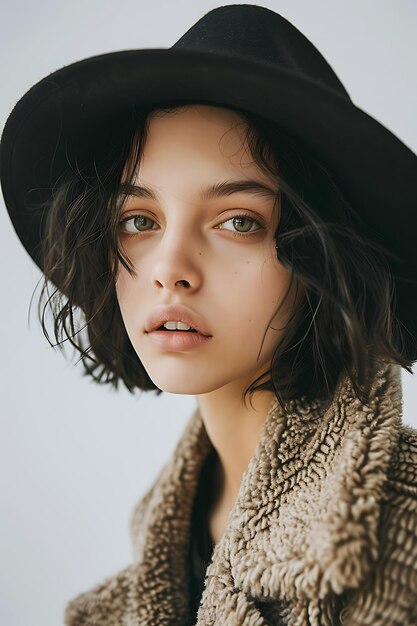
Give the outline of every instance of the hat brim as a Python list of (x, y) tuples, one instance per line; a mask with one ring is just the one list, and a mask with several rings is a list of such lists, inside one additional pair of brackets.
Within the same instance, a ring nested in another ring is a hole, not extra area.
[(136, 109), (176, 101), (203, 102), (249, 110), (279, 125), (308, 146), (335, 175), (343, 192), (361, 218), (370, 235), (399, 258), (390, 262), (396, 279), (398, 303), (402, 321), (410, 332), (417, 335), (417, 248), (415, 241), (417, 218), (415, 185), (417, 178), (417, 156), (386, 128), (347, 99), (321, 84), (266, 63), (231, 58), (222, 54), (180, 49), (143, 49), (117, 52), (92, 57), (69, 65), (44, 78), (24, 95), (10, 114), (3, 132), (0, 149), (0, 165), (1, 183), (6, 206), (16, 231), (26, 249), (42, 270), (41, 261), (37, 252), (41, 236), (39, 222), (34, 221), (33, 207), (48, 198), (56, 181), (83, 158), (95, 158), (103, 147), (103, 138), (111, 137), (111, 129), (130, 118)]

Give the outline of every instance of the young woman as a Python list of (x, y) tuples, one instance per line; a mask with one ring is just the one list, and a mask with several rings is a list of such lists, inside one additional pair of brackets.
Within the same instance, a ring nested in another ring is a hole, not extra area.
[[(133, 511), (131, 526), (135, 562), (67, 604), (66, 626), (167, 625), (410, 625), (417, 623), (417, 431), (402, 423), (401, 366), (410, 372), (417, 355), (417, 257), (414, 244), (416, 156), (386, 129), (354, 106), (340, 81), (314, 46), (279, 14), (255, 5), (233, 5), (209, 11), (169, 50), (140, 50), (103, 55), (63, 68), (34, 86), (17, 104), (4, 129), (1, 146), (1, 180), (6, 206), (22, 243), (45, 274), (44, 294), (50, 281), (57, 288), (47, 301), (54, 313), (56, 341), (68, 338), (81, 354), (86, 371), (98, 382), (195, 396), (198, 404), (169, 462)], [(77, 313), (84, 324), (84, 337), (75, 320)]]

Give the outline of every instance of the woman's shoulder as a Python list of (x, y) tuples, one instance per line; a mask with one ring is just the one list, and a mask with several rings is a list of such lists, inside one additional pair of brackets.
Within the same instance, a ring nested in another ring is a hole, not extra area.
[[(392, 612), (393, 623), (414, 624), (417, 617), (416, 608), (417, 586), (417, 429), (406, 424), (402, 424), (397, 445), (394, 450), (387, 474), (387, 481), (382, 502), (379, 537), (380, 541), (380, 557), (379, 561), (386, 586), (386, 594), (396, 598), (395, 603), (389, 605)], [(395, 622), (394, 617), (400, 621)]]
[(409, 507), (414, 501), (414, 509), (417, 516), (417, 429), (407, 424), (402, 424), (399, 433), (398, 442), (393, 451), (390, 465), (387, 473), (386, 496), (390, 502), (395, 498), (399, 505), (401, 499), (404, 505), (409, 501)]
[[(397, 444), (393, 451), (388, 471), (381, 504), (381, 518), (380, 522), (381, 544), (395, 559), (397, 564), (411, 565), (414, 573), (410, 572), (414, 579), (417, 593), (417, 571), (416, 567), (417, 559), (417, 429), (402, 423)], [(410, 559), (412, 553), (414, 557), (411, 563)]]
[(416, 605), (417, 587), (417, 429), (402, 423), (397, 444), (393, 451), (383, 492), (378, 529), (377, 533), (378, 555), (373, 570), (359, 589), (351, 590), (347, 593), (347, 603), (341, 614), (342, 623), (348, 626), (369, 624), (369, 615), (373, 616), (373, 624), (400, 624), (404, 626), (411, 626), (417, 624), (417, 609)]

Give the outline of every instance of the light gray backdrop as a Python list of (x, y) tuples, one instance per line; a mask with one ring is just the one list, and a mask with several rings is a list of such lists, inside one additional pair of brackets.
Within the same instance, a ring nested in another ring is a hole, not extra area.
[[(128, 524), (133, 506), (167, 460), (196, 403), (194, 399), (173, 394), (132, 396), (122, 388), (117, 392), (92, 384), (82, 373), (82, 366), (67, 363), (59, 351), (51, 349), (39, 328), (33, 306), (29, 329), (27, 318), (30, 299), (41, 274), (19, 242), (0, 199), (1, 267), (1, 409), (0, 466), (0, 624), (7, 626), (56, 626), (63, 623), (63, 608), (71, 598), (128, 565), (131, 558)], [(119, 49), (170, 47), (202, 14), (223, 3), (205, 0), (120, 0), (75, 0), (65, 3), (54, 0), (16, 1), (2, 8), (0, 40), (1, 86), (0, 119), (1, 129), (14, 104), (35, 82), (58, 68), (82, 58)], [(417, 46), (417, 3), (413, 0), (266, 0), (255, 3), (278, 11), (295, 24), (316, 44), (344, 82), (354, 102), (379, 120), (417, 153), (417, 95), (416, 72)], [(416, 380), (403, 371), (404, 401), (404, 421), (417, 426)]]

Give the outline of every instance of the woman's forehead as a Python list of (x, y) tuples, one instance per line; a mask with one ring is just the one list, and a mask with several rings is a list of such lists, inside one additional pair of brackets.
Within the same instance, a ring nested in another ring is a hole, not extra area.
[[(126, 162), (125, 173), (135, 168), (135, 172), (132, 182), (139, 185), (141, 181), (150, 186), (159, 186), (162, 178), (165, 182), (167, 177), (172, 177), (175, 183), (178, 176), (185, 180), (188, 176), (197, 184), (213, 185), (227, 178), (258, 180), (260, 184), (271, 185), (276, 181), (261, 168), (252, 155), (248, 145), (246, 131), (248, 123), (231, 110), (203, 105), (188, 105), (172, 111), (159, 110), (152, 112), (153, 116), (141, 139), (139, 130), (132, 144), (132, 149)], [(140, 157), (138, 147), (140, 140), (142, 147)]]
[(226, 107), (215, 105), (211, 105), (196, 103), (181, 105), (167, 109), (159, 108), (155, 109), (147, 116), (150, 124), (159, 120), (165, 120), (175, 118), (187, 118), (187, 122), (193, 120), (197, 122), (203, 122), (225, 126), (229, 126), (237, 122), (241, 123), (245, 120), (238, 112)]
[(149, 122), (144, 140), (144, 153), (151, 157), (156, 151), (158, 158), (171, 154), (167, 150), (177, 153), (182, 150), (182, 155), (193, 153), (193, 157), (198, 153), (213, 157), (231, 158), (237, 153), (242, 157), (247, 150), (246, 139), (246, 125), (241, 118), (237, 118), (232, 112), (214, 111), (207, 115), (193, 109), (181, 110), (173, 115), (154, 117)]

